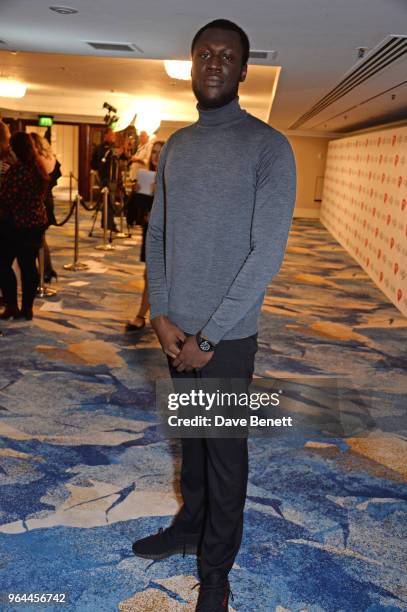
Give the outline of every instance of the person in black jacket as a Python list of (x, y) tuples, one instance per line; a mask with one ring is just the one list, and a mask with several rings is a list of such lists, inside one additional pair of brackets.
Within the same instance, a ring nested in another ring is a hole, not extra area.
[[(100, 186), (101, 188), (105, 187), (109, 187), (109, 203), (107, 217), (107, 228), (112, 231), (116, 232), (118, 231), (114, 221), (114, 206), (118, 175), (118, 167), (117, 158), (114, 153), (114, 147), (116, 140), (116, 134), (111, 128), (107, 128), (104, 134), (104, 138), (102, 143), (96, 146), (93, 152), (91, 162), (91, 168), (97, 172)], [(102, 227), (104, 227), (104, 214), (102, 211)]]

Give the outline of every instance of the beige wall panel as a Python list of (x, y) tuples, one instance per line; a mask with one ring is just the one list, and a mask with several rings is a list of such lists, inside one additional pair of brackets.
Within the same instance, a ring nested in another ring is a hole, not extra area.
[[(75, 177), (78, 177), (78, 144), (79, 130), (78, 126), (70, 125), (54, 124), (52, 128), (52, 145), (53, 149), (56, 154), (61, 166), (62, 177), (58, 180), (58, 187), (69, 187), (69, 176), (71, 171)], [(74, 181), (74, 188), (77, 187), (76, 181)]]
[(297, 173), (297, 195), (294, 216), (299, 217), (319, 218), (322, 195), (322, 189), (328, 144), (328, 140), (324, 138), (301, 136), (286, 134), (287, 137), (293, 149), (296, 161)]
[(320, 220), (342, 245), (360, 264), (389, 299), (407, 316), (407, 127), (394, 127), (387, 129), (348, 137), (330, 142), (329, 147)]

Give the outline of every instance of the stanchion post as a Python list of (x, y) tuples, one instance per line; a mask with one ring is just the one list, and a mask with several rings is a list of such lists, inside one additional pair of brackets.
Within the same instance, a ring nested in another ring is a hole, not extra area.
[(95, 248), (101, 250), (114, 250), (114, 245), (110, 242), (107, 241), (107, 237), (108, 211), (108, 206), (109, 190), (107, 186), (102, 188), (103, 196), (103, 215), (102, 219), (103, 225), (103, 242), (101, 245), (97, 245)]
[(92, 209), (94, 205), (94, 193), (96, 188), (95, 186), (95, 182), (96, 172), (93, 170), (91, 170), (90, 173), (90, 205)]
[(65, 270), (76, 271), (83, 271), (88, 270), (88, 265), (79, 262), (79, 208), (81, 197), (78, 192), (75, 199), (74, 234), (74, 260), (72, 264), (67, 264), (63, 266)]
[(72, 170), (69, 175), (69, 200), (70, 206), (72, 203), (72, 183), (73, 175)]
[(39, 281), (39, 285), (37, 289), (37, 294), (40, 298), (49, 297), (53, 296), (57, 294), (56, 290), (45, 286), (44, 275), (45, 262), (44, 251), (44, 247), (42, 246), (39, 251), (38, 257), (39, 263), (39, 273), (40, 277)]
[(44, 247), (42, 246), (41, 246), (38, 257), (39, 263), (39, 274), (40, 278), (39, 283), (39, 289), (42, 291), (44, 287), (45, 267)]

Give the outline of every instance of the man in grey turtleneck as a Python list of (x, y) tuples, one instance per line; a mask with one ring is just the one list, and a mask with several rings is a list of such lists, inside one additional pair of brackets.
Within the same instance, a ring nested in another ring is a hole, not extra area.
[[(147, 265), (152, 324), (169, 361), (171, 375), (175, 378), (190, 377), (244, 379), (247, 389), (252, 377), (257, 346), (257, 322), (267, 285), (281, 267), (295, 202), (295, 165), (290, 145), (283, 135), (240, 108), (237, 95), (239, 84), (246, 79), (249, 44), (247, 36), (237, 25), (225, 20), (217, 20), (201, 28), (192, 42), (192, 87), (198, 102), (199, 120), (194, 124), (178, 131), (169, 139), (161, 153), (154, 201), (147, 238)], [(247, 440), (240, 438), (184, 439), (182, 443), (183, 457), (181, 484), (184, 504), (171, 527), (134, 543), (133, 552), (139, 556), (158, 560), (180, 552), (201, 552), (201, 586), (196, 610), (211, 612), (227, 610), (229, 593), (228, 575), (240, 546), (248, 471)]]

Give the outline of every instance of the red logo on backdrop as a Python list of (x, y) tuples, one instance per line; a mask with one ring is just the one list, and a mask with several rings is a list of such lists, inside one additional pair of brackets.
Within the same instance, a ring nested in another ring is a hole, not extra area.
[(399, 270), (399, 266), (397, 262), (394, 265), (394, 274), (397, 274), (398, 270)]
[(397, 299), (399, 302), (402, 298), (402, 290), (400, 289), (398, 289), (397, 294)]
[(373, 193), (373, 188), (371, 188), (370, 191), (370, 199), (372, 197)]
[(363, 227), (365, 228), (366, 226), (366, 222), (367, 224), (366, 220), (366, 218), (363, 223)]
[(402, 183), (402, 179), (403, 180), (401, 176), (399, 176), (398, 179), (398, 187), (400, 187)]
[(378, 249), (377, 256), (379, 260), (381, 257), (381, 249)]
[(376, 208), (374, 207), (372, 211), (372, 215), (375, 216), (376, 212)]
[(366, 139), (365, 143), (365, 147), (369, 146), (368, 145), (368, 139)]
[(377, 227), (376, 226), (375, 233), (375, 237), (377, 237), (379, 232), (379, 228)]
[(379, 158), (379, 164), (381, 164), (383, 159), (383, 155), (381, 154)]
[(366, 237), (365, 241), (364, 245), (365, 243), (365, 248), (368, 244), (368, 240)]
[(384, 277), (383, 272), (384, 271), (381, 271), (379, 277), (380, 282), (383, 281), (383, 275)]
[(390, 240), (390, 248), (392, 249), (394, 246), (395, 242), (393, 236)]
[(368, 154), (367, 158), (367, 162), (371, 161), (370, 160), (370, 154)]
[(398, 164), (399, 159), (399, 155), (396, 155), (394, 159), (394, 166), (396, 167)]
[(394, 146), (396, 142), (397, 137), (395, 133), (392, 137), (392, 146)]
[(401, 209), (403, 212), (406, 207), (407, 205), (407, 201), (404, 197), (401, 203)]
[(384, 203), (386, 203), (388, 198), (388, 194), (386, 192), (384, 195)]
[(386, 177), (385, 173), (383, 173), (381, 178), (381, 182), (383, 183), (385, 179), (385, 175)]
[(390, 213), (387, 217), (386, 223), (388, 224), (386, 225), (389, 225), (391, 221), (391, 217)]
[(368, 256), (366, 260), (366, 265), (369, 266), (370, 262), (370, 260)]
[(371, 180), (372, 172), (373, 171), (369, 171), (369, 176), (368, 174), (369, 182)]
[(377, 146), (380, 146), (381, 142), (381, 137), (378, 138)]

